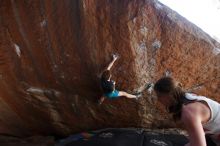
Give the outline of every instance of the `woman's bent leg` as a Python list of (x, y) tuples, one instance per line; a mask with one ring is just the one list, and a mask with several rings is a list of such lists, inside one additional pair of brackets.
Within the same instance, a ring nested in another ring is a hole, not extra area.
[(124, 96), (128, 98), (136, 98), (136, 96), (123, 91), (119, 91), (119, 96)]

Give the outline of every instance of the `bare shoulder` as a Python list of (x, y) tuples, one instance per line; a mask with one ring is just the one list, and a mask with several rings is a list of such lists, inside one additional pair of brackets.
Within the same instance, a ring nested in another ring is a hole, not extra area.
[(182, 110), (182, 114), (181, 119), (185, 124), (185, 122), (188, 123), (190, 121), (194, 121), (196, 119), (200, 117), (199, 107), (195, 104), (193, 103), (187, 105), (183, 105)]
[(197, 118), (203, 123), (207, 122), (210, 119), (211, 115), (211, 111), (207, 105), (201, 102), (193, 102), (195, 103), (191, 103), (183, 106), (182, 111), (182, 115), (181, 119), (184, 121), (185, 120), (191, 120), (189, 119), (195, 120), (195, 118)]

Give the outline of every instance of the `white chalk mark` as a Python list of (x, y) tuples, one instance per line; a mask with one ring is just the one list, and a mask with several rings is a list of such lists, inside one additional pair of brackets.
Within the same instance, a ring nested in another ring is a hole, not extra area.
[(147, 89), (148, 93), (151, 94), (152, 94), (152, 93), (154, 89), (154, 85), (155, 84), (151, 83), (147, 86), (149, 86)]
[(83, 9), (86, 10), (86, 2), (84, 1), (82, 1), (83, 5)]
[(135, 23), (136, 23), (136, 18), (133, 18), (132, 22)]
[(21, 52), (20, 47), (16, 44), (14, 44), (15, 50), (15, 51), (19, 58), (21, 56)]
[(176, 13), (169, 13), (167, 16), (172, 20), (176, 22), (177, 21), (177, 17)]
[(202, 89), (204, 86), (203, 84), (197, 84), (195, 85), (189, 89), (187, 89), (187, 92), (194, 92), (194, 91)]
[(44, 95), (44, 90), (39, 88), (33, 87), (31, 87), (26, 90), (26, 91), (33, 94), (40, 95), (40, 96)]
[(159, 40), (155, 40), (152, 45), (153, 48), (158, 49), (161, 47), (161, 42)]
[(26, 91), (31, 94), (39, 96), (48, 96), (46, 95), (58, 97), (62, 94), (60, 92), (53, 89), (44, 89), (35, 87), (31, 87), (26, 90)]
[(139, 31), (140, 31), (141, 34), (145, 36), (147, 35), (148, 31), (147, 27), (143, 26), (142, 26)]
[(40, 23), (41, 28), (42, 27), (46, 26), (47, 22), (48, 21), (44, 20)]
[(66, 57), (70, 57), (70, 54), (66, 54)]
[(214, 54), (217, 55), (220, 53), (220, 48), (214, 48), (213, 51)]
[(65, 76), (63, 72), (60, 77), (63, 79), (65, 79)]
[(141, 42), (139, 46), (139, 49), (144, 50), (146, 49), (146, 45), (145, 42)]
[(50, 109), (49, 107), (50, 115), (51, 119), (52, 118), (54, 122), (59, 123), (61, 120), (62, 122), (62, 120), (59, 114), (56, 110), (51, 107)]
[(166, 70), (164, 74), (165, 77), (169, 77), (173, 75), (172, 74), (170, 70)]
[(158, 3), (155, 3), (156, 10), (157, 9), (162, 9), (164, 7), (162, 5), (157, 2)]
[(154, 66), (155, 64), (156, 66), (156, 60), (153, 58), (150, 59), (150, 64)]

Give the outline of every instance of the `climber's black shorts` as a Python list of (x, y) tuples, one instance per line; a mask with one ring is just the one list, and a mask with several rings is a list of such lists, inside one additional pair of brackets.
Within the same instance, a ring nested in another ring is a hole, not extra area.
[(206, 139), (207, 146), (217, 146), (210, 136), (209, 135), (205, 135), (205, 139)]

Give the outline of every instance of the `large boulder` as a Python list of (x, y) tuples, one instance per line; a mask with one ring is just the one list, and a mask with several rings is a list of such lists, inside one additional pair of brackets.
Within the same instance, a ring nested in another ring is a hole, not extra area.
[(157, 1), (151, 0), (57, 0), (50, 1), (34, 0), (29, 1), (23, 0), (2, 0), (0, 6), (0, 129), (0, 133), (18, 136), (41, 134), (62, 136), (81, 131), (110, 127), (170, 127), (174, 126), (167, 115), (163, 116), (163, 112), (159, 112), (160, 106), (150, 100), (152, 95), (146, 93), (143, 98), (137, 101), (132, 99), (121, 98), (114, 101), (105, 101), (101, 106), (97, 104), (97, 100), (102, 94), (99, 84), (99, 74), (111, 60), (111, 54), (116, 53), (121, 55), (112, 70), (113, 77), (117, 84), (117, 89), (132, 93), (144, 87), (146, 83), (154, 82), (165, 74), (171, 75), (181, 82), (185, 88), (219, 101), (220, 89), (220, 44), (214, 40), (210, 36), (178, 14)]

